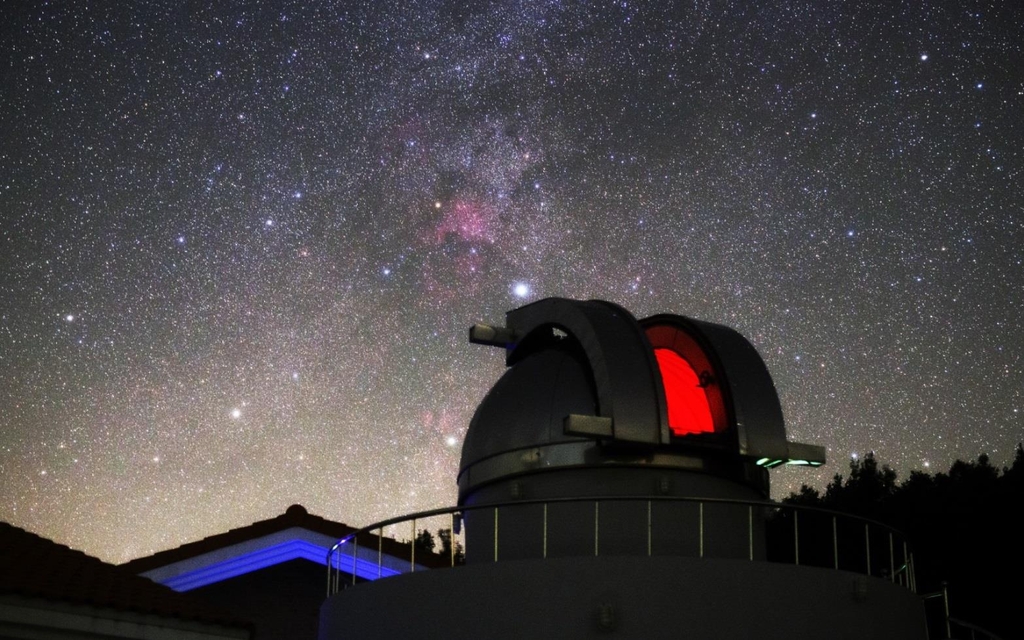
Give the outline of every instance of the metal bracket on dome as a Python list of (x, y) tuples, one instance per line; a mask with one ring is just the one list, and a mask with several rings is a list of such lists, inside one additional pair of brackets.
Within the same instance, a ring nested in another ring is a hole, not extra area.
[(787, 441), (788, 459), (786, 464), (793, 465), (820, 466), (826, 462), (826, 452), (823, 446)]
[(607, 417), (570, 414), (563, 419), (563, 431), (566, 435), (583, 437), (598, 438), (614, 438), (613, 420)]
[(478, 323), (469, 328), (469, 339), (470, 343), (504, 348), (509, 349), (517, 343), (522, 337), (522, 333), (505, 327), (497, 327), (481, 323)]
[(782, 465), (795, 466), (805, 466), (818, 467), (823, 465), (826, 461), (826, 453), (824, 447), (805, 443), (787, 442), (787, 455), (783, 458), (762, 457), (756, 461), (756, 465), (771, 469)]

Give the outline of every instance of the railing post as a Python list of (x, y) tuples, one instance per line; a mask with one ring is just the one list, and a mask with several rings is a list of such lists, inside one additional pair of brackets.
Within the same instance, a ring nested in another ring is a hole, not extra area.
[(944, 580), (942, 583), (942, 592), (945, 614), (946, 638), (952, 638), (949, 611), (948, 585)]
[(796, 566), (799, 566), (799, 539), (798, 518), (799, 512), (796, 510), (793, 511), (794, 517), (794, 541), (795, 563)]
[(548, 536), (548, 503), (543, 503), (543, 533), (542, 552), (542, 556), (545, 560), (547, 558)]
[(870, 545), (869, 527), (868, 523), (865, 523), (865, 533), (866, 555), (866, 561), (867, 575), (870, 576), (872, 575), (871, 570)]
[(699, 501), (699, 557), (704, 558), (704, 503)]
[(378, 579), (382, 577), (382, 557), (383, 531), (383, 527), (379, 527), (378, 530)]
[(834, 566), (837, 571), (839, 569), (838, 548), (837, 521), (836, 515), (833, 515), (832, 520), (833, 544)]
[(450, 517), (449, 541), (451, 560), (451, 567), (455, 566), (455, 518), (454, 511), (449, 513)]
[(889, 540), (890, 562), (890, 574), (891, 580), (894, 584), (896, 580), (895, 576), (894, 553), (894, 544), (892, 532), (890, 530), (889, 535)]
[(326, 594), (328, 598), (332, 595), (331, 590), (331, 564), (333, 561), (332, 557), (333, 555), (333, 547), (328, 551), (327, 558), (327, 577)]
[(594, 506), (594, 553), (595, 557), (599, 555), (599, 501), (595, 499)]
[(499, 521), (499, 514), (498, 507), (494, 507), (494, 538), (494, 562), (498, 562), (498, 535), (499, 529), (498, 525)]
[(906, 577), (907, 587), (912, 589), (911, 584), (911, 571), (910, 562), (908, 556), (907, 542), (904, 538), (902, 546), (903, 548), (903, 553), (904, 573)]
[(748, 535), (749, 557), (750, 561), (754, 561), (754, 546), (753, 523), (753, 505), (748, 505)]
[(411, 550), (410, 561), (410, 573), (415, 572), (415, 555), (416, 547), (415, 549), (416, 535), (416, 520), (414, 517), (411, 522), (412, 528)]
[(648, 499), (647, 504), (647, 555), (652, 557), (652, 501)]
[(354, 534), (353, 539), (353, 544), (352, 577), (352, 584), (355, 585), (356, 583), (356, 562), (358, 550), (358, 536)]

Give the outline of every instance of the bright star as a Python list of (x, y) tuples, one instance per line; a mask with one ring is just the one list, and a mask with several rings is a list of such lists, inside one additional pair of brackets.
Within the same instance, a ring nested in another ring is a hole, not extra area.
[(527, 297), (530, 293), (530, 288), (528, 284), (524, 283), (516, 283), (513, 287), (512, 291), (515, 296), (519, 298), (523, 298)]

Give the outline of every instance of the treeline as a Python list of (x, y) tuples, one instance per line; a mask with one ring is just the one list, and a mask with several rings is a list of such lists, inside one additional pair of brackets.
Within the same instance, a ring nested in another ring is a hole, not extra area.
[(454, 541), (455, 547), (453, 552), (452, 545), (453, 539), (450, 527), (437, 529), (436, 536), (427, 529), (418, 530), (414, 543), (417, 553), (427, 553), (436, 554), (443, 559), (450, 559), (457, 565), (464, 564), (465, 556), (462, 545), (458, 540)]
[[(919, 593), (938, 592), (947, 584), (952, 616), (981, 626), (1006, 638), (1021, 637), (1023, 622), (1017, 607), (1024, 578), (1024, 448), (1019, 444), (1012, 465), (1002, 469), (992, 466), (986, 454), (972, 462), (956, 461), (947, 472), (931, 474), (915, 471), (900, 483), (894, 470), (879, 463), (872, 454), (851, 461), (848, 475), (836, 474), (823, 493), (805, 485), (783, 502), (830, 509), (879, 521), (903, 532), (912, 544)], [(928, 608), (941, 614), (942, 602), (932, 601)]]

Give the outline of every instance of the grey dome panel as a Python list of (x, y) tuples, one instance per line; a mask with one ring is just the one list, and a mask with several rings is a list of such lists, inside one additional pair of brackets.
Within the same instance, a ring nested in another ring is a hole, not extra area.
[(605, 301), (578, 301), (560, 298), (548, 298), (511, 311), (506, 314), (508, 327), (525, 338), (508, 352), (507, 362), (514, 367), (521, 359), (531, 357), (535, 351), (530, 339), (533, 334), (547, 332), (552, 326), (561, 329), (579, 345), (588, 364), (596, 395), (598, 416), (611, 419), (614, 438), (619, 441), (653, 444), (668, 442), (667, 410), (656, 361), (648, 340), (634, 316), (622, 307)]
[(564, 435), (563, 419), (570, 414), (592, 415), (596, 413), (597, 400), (587, 365), (568, 349), (553, 348), (537, 352), (508, 369), (486, 396), (475, 412), (463, 445), (460, 473), (471, 465), (491, 456), (520, 449), (555, 443), (588, 440)]

